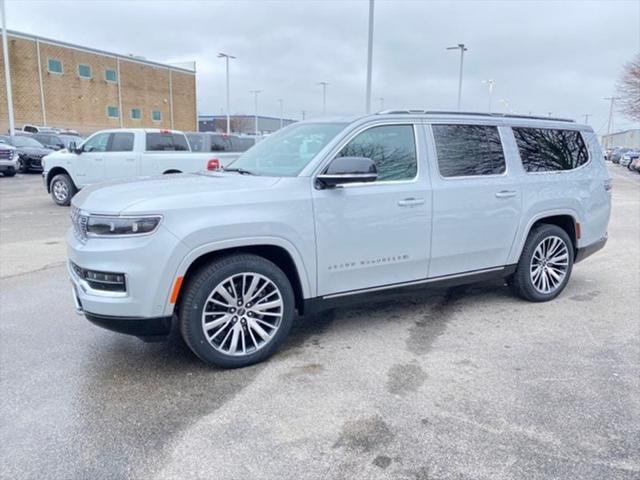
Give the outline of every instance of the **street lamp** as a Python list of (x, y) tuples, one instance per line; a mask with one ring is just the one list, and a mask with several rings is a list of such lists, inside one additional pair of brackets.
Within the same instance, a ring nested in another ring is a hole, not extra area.
[(254, 94), (254, 117), (255, 131), (255, 135), (258, 136), (258, 94), (262, 92), (259, 90), (252, 90), (249, 92)]
[(483, 84), (487, 84), (488, 86), (488, 113), (491, 113), (492, 105), (492, 94), (494, 86), (494, 82), (495, 83), (493, 79), (488, 79), (490, 80), (486, 80), (482, 81)]
[(279, 102), (280, 108), (280, 128), (283, 128), (283, 100), (284, 99), (280, 98), (276, 100)]
[(229, 69), (229, 59), (236, 59), (236, 57), (225, 53), (220, 52), (218, 55), (218, 58), (225, 58), (226, 66), (226, 131), (228, 136), (230, 133), (230, 92)]
[(373, 49), (373, 39), (374, 17), (374, 0), (369, 0), (369, 14), (368, 37), (367, 67), (366, 90), (366, 113), (371, 114), (371, 102), (372, 80), (372, 71)]
[(15, 129), (13, 107), (12, 91), (9, 60), (7, 37), (5, 4), (4, 0), (0, 0), (0, 13), (2, 17), (2, 45), (4, 68), (5, 80), (7, 96), (7, 109), (9, 125), (9, 134), (12, 141), (15, 134)]
[(447, 50), (453, 50), (460, 49), (460, 61), (459, 78), (458, 93), (457, 110), (460, 111), (461, 107), (462, 80), (463, 76), (463, 68), (464, 52), (468, 50), (463, 43), (461, 43), (456, 46), (452, 47), (448, 47)]
[(303, 110), (301, 111), (302, 117), (303, 122), (306, 118), (306, 112), (307, 114), (306, 110)]
[(323, 87), (323, 101), (322, 112), (323, 116), (326, 115), (326, 92), (327, 86), (329, 83), (325, 81), (322, 81), (317, 83)]

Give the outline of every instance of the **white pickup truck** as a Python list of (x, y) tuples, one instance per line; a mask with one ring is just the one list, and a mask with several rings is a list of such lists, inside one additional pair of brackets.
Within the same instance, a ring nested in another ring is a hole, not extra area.
[(238, 157), (239, 153), (204, 152), (200, 153), (192, 152), (187, 137), (180, 131), (152, 129), (115, 129), (100, 131), (89, 137), (79, 146), (71, 145), (69, 149), (65, 149), (46, 156), (43, 160), (43, 178), (45, 186), (56, 204), (63, 206), (68, 205), (77, 191), (87, 186), (110, 181), (165, 174), (214, 170), (227, 165)]

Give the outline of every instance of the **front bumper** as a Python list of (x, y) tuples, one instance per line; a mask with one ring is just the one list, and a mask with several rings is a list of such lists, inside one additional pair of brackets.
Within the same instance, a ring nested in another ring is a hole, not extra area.
[[(128, 238), (90, 238), (85, 242), (78, 239), (71, 228), (67, 234), (68, 274), (73, 286), (76, 309), (94, 323), (109, 329), (135, 335), (161, 335), (173, 313), (173, 306), (169, 301), (171, 290), (179, 263), (187, 253), (187, 247), (172, 234), (161, 225), (155, 234)], [(107, 272), (119, 272), (126, 276), (126, 292), (97, 290), (75, 272), (71, 262), (84, 269)]]
[(16, 170), (17, 168), (17, 156), (15, 159), (11, 160), (0, 160), (0, 171), (12, 170)]

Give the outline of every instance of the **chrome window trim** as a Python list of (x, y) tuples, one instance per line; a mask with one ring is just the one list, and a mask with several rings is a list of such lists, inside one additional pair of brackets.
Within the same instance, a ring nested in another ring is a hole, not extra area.
[(360, 127), (354, 130), (341, 140), (319, 164), (311, 176), (314, 186), (318, 176), (322, 174), (321, 173), (336, 156), (351, 140), (361, 133), (369, 129), (384, 126), (395, 126), (402, 125), (411, 126), (413, 130), (414, 142), (416, 157), (416, 174), (413, 178), (405, 180), (390, 180), (367, 182), (357, 182), (336, 186), (336, 188), (346, 188), (369, 187), (394, 184), (410, 184), (417, 183), (420, 177), (421, 172), (420, 163), (420, 155), (421, 153), (418, 140), (418, 123), (414, 120), (397, 120), (378, 123), (361, 125)]
[[(436, 172), (440, 180), (447, 181), (456, 181), (483, 178), (500, 178), (508, 176), (509, 172), (509, 163), (506, 155), (504, 138), (500, 128), (505, 125), (489, 124), (481, 122), (476, 123), (458, 122), (454, 123), (443, 121), (438, 121), (436, 122), (430, 122), (424, 125), (429, 131), (430, 138), (432, 142), (434, 154), (435, 154)], [(493, 127), (497, 129), (500, 139), (503, 156), (505, 163), (505, 171), (499, 174), (473, 175), (446, 177), (442, 176), (439, 168), (437, 148), (435, 138), (432, 127), (434, 125), (451, 125), (468, 126), (466, 125)]]

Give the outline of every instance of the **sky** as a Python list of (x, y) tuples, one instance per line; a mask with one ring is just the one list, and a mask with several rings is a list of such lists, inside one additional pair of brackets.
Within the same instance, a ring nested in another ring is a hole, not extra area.
[[(572, 1), (431, 1), (375, 0), (372, 109), (456, 110), (460, 53), (446, 48), (463, 42), (466, 46), (463, 74), (462, 111), (488, 111), (489, 103), (488, 85), (481, 82), (491, 79), (495, 81), (491, 111), (568, 117), (583, 121), (585, 117), (598, 133), (606, 133), (609, 104), (604, 98), (615, 94), (615, 84), (624, 64), (640, 52), (640, 0)], [(140, 55), (159, 62), (196, 62), (198, 111), (203, 114), (222, 114), (225, 107), (225, 61), (216, 57), (222, 51), (238, 57), (231, 61), (231, 111), (235, 114), (254, 114), (253, 90), (259, 90), (259, 114), (279, 116), (279, 98), (283, 99), (285, 117), (299, 119), (305, 109), (307, 118), (322, 115), (322, 88), (317, 82), (327, 81), (327, 113), (331, 115), (357, 115), (365, 113), (368, 14), (369, 0), (208, 1), (176, 0), (45, 1), (6, 0), (7, 28), (117, 53)], [(640, 127), (616, 112), (614, 119), (615, 130)]]

